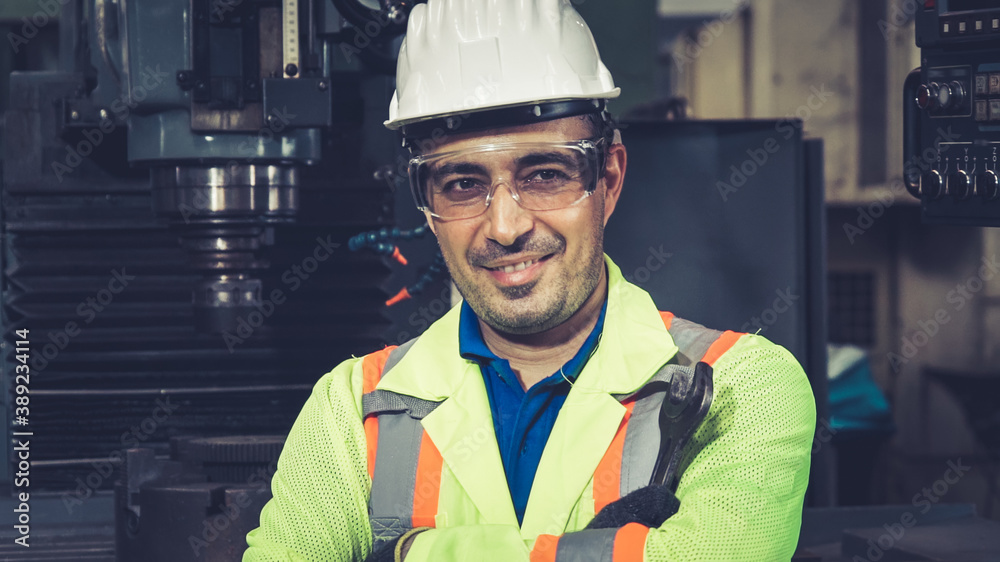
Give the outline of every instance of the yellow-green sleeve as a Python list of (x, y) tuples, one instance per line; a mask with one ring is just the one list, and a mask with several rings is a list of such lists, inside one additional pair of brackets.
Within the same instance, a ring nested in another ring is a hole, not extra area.
[(804, 495), (808, 480), (811, 445), (815, 426), (815, 404), (809, 383), (800, 365), (789, 352), (759, 336), (743, 336), (713, 367), (714, 399), (708, 416), (689, 445), (694, 456), (687, 461), (676, 493), (681, 502), (679, 511), (659, 528), (651, 530), (646, 540), (645, 557), (647, 561), (725, 561), (789, 560), (798, 541)]
[(343, 363), (319, 380), (291, 429), (278, 462), (278, 467), (271, 484), (273, 497), (261, 511), (260, 526), (247, 535), (248, 548), (243, 555), (243, 562), (314, 561), (340, 561), (363, 560), (371, 550), (372, 540), (367, 509), (371, 483), (367, 471), (367, 447), (361, 416), (361, 359), (352, 359)]

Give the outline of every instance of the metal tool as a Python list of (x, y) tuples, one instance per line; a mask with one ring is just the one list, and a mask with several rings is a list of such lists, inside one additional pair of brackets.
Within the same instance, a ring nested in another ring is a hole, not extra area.
[(684, 446), (707, 415), (713, 398), (712, 367), (703, 361), (695, 364), (692, 377), (673, 376), (660, 410), (659, 423), (661, 438), (659, 451), (652, 475), (650, 484), (675, 486), (674, 479)]

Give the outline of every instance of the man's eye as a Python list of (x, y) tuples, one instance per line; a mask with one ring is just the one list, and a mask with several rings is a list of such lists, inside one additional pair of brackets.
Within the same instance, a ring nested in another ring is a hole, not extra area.
[(474, 179), (470, 178), (462, 178), (446, 182), (441, 191), (448, 192), (458, 192), (469, 191), (481, 188), (481, 183)]
[(548, 182), (561, 181), (567, 179), (566, 173), (556, 170), (547, 169), (543, 170), (538, 170), (531, 173), (527, 179), (531, 182)]

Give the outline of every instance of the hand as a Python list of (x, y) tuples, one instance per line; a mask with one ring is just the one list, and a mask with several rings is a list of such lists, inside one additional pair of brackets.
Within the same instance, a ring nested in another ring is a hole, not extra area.
[(629, 523), (638, 523), (651, 528), (658, 527), (679, 510), (680, 502), (674, 495), (667, 486), (657, 485), (651, 485), (632, 492), (616, 501), (605, 506), (588, 525), (587, 529), (619, 528)]

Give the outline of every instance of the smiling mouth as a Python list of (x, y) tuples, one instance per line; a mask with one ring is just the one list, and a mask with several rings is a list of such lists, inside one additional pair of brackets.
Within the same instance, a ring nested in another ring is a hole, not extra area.
[(552, 256), (548, 255), (542, 257), (524, 261), (514, 264), (495, 267), (486, 267), (488, 270), (506, 273), (511, 273), (521, 271), (535, 264), (546, 260)]

